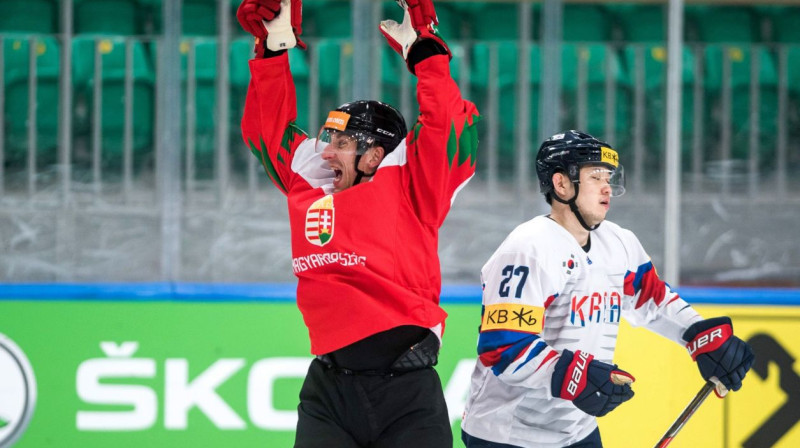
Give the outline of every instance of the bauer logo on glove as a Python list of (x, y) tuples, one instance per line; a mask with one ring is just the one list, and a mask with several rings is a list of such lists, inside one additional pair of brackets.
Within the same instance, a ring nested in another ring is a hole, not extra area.
[(687, 349), (693, 360), (701, 353), (709, 352), (718, 349), (732, 334), (732, 330), (730, 325), (724, 325), (722, 326), (716, 327), (701, 333), (693, 340), (686, 345)]
[(551, 380), (551, 392), (554, 397), (572, 401), (577, 408), (590, 415), (597, 416), (604, 416), (626, 401), (630, 400), (635, 395), (630, 385), (635, 379), (631, 374), (618, 368), (614, 365), (595, 360), (590, 353), (579, 350), (575, 352), (565, 349), (562, 353), (554, 368)]

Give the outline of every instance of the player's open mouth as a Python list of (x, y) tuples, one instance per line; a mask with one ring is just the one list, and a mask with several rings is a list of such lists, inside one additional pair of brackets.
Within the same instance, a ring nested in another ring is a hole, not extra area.
[(334, 173), (334, 182), (338, 182), (339, 181), (342, 179), (342, 170), (336, 169), (335, 168), (333, 169)]

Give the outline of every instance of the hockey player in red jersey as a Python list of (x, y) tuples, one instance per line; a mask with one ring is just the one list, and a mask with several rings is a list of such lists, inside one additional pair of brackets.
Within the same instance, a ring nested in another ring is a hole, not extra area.
[(730, 318), (723, 317), (704, 319), (659, 277), (635, 234), (605, 219), (612, 197), (624, 194), (624, 180), (616, 149), (583, 132), (569, 131), (553, 136), (541, 144), (536, 161), (539, 184), (552, 211), (515, 228), (482, 268), (483, 303), (476, 364), (462, 424), (462, 439), (468, 448), (553, 448), (570, 447), (593, 448), (602, 446), (596, 419), (633, 397), (633, 376), (612, 363), (621, 316), (634, 326), (643, 326), (686, 347), (704, 379), (719, 383), (719, 394), (739, 389), (754, 359), (750, 346), (734, 335)]
[(294, 274), (298, 277), (297, 302), (309, 332), (313, 359), (301, 391), (295, 447), (415, 446), (420, 447), (452, 447), (452, 434), (440, 380), (432, 366), (436, 364), (446, 314), (439, 304), (441, 277), (438, 256), (438, 232), (457, 193), (474, 174), (478, 112), (473, 104), (463, 99), (448, 70), (451, 53), (436, 31), (437, 19), (431, 0), (402, 0), (404, 21), (383, 20), (379, 29), (417, 77), (417, 97), (421, 113), (409, 131), (401, 114), (395, 108), (377, 101), (353, 101), (330, 112), (321, 130), (311, 138), (294, 123), (297, 113), (295, 92), (286, 51), (305, 44), (300, 40), (302, 9), (300, 0), (244, 0), (236, 14), (244, 29), (256, 36), (256, 57), (250, 61), (251, 79), (242, 122), (243, 139), (263, 165), (268, 177), (288, 198)]

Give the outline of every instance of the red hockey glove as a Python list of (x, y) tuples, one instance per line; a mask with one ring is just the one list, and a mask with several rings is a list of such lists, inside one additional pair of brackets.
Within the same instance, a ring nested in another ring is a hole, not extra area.
[[(729, 317), (718, 317), (694, 323), (683, 333), (683, 340), (688, 341), (686, 346), (691, 356), (697, 363), (698, 368), (703, 378), (707, 381), (711, 380), (718, 384), (721, 383), (726, 389), (735, 391), (741, 388), (743, 379), (753, 364), (754, 356), (750, 345), (733, 335), (732, 323)], [(726, 392), (719, 387), (714, 390), (719, 397), (724, 396)]]
[(300, 46), (303, 50), (307, 46), (298, 38), (302, 33), (302, 0), (243, 0), (237, 12), (237, 18), (243, 28), (256, 37), (255, 50), (257, 58), (264, 57), (267, 52), (276, 52)]
[[(392, 20), (385, 20), (380, 23), (380, 30), (387, 40), (390, 46), (406, 60), (410, 71), (414, 74), (414, 65), (426, 57), (435, 54), (443, 54), (452, 59), (452, 55), (447, 45), (439, 34), (436, 27), (438, 20), (431, 0), (397, 0), (397, 3), (404, 9), (404, 18), (402, 24)], [(434, 51), (425, 50), (422, 56), (414, 57), (409, 57), (412, 47), (425, 40), (433, 41), (433, 45), (427, 44), (425, 45)]]
[(397, 0), (398, 4), (409, 12), (412, 27), (416, 30), (421, 32), (427, 29), (433, 25), (438, 25), (438, 21), (432, 0)]
[(555, 366), (551, 381), (551, 392), (554, 397), (571, 400), (575, 406), (587, 414), (595, 416), (604, 416), (635, 395), (630, 385), (635, 380), (633, 376), (614, 365), (593, 360), (593, 355), (579, 350), (574, 353), (565, 348)]
[(237, 11), (237, 19), (244, 30), (256, 37), (263, 39), (267, 37), (267, 32), (263, 22), (272, 20), (279, 14), (281, 7), (281, 0), (243, 0)]

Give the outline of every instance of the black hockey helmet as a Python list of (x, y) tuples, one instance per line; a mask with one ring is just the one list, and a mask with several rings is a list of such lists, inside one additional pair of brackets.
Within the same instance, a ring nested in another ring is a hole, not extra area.
[[(372, 100), (360, 100), (343, 104), (329, 114), (320, 132), (320, 143), (325, 143), (325, 132), (342, 132), (349, 135), (357, 141), (357, 155), (363, 155), (368, 148), (377, 145), (383, 146), (386, 155), (393, 151), (403, 140), (408, 132), (404, 118), (398, 110), (387, 104)], [(317, 148), (320, 152), (323, 148)]]
[(539, 149), (536, 160), (536, 169), (541, 192), (547, 196), (553, 189), (552, 177), (555, 172), (565, 172), (572, 182), (579, 182), (580, 176), (580, 167), (588, 164), (601, 166), (606, 168), (612, 173), (611, 178), (612, 196), (620, 196), (625, 192), (623, 169), (619, 161), (618, 153), (607, 143), (599, 140), (588, 134), (574, 130), (570, 130), (552, 136), (543, 142)]

